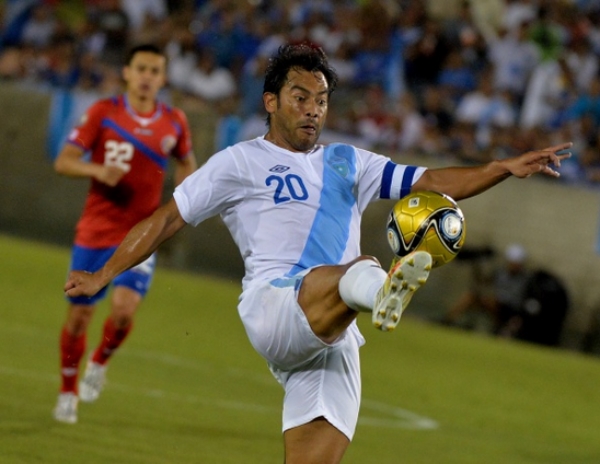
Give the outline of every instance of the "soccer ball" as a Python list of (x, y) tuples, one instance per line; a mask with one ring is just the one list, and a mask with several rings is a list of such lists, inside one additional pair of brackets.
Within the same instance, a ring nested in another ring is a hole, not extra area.
[(390, 212), (387, 221), (387, 234), (388, 242), (394, 254), (398, 257), (402, 257), (414, 251), (427, 251), (432, 257), (432, 267), (439, 267), (453, 260), (459, 252), (465, 241), (465, 220), (462, 212), (455, 201), (447, 195), (431, 191), (419, 191), (410, 194), (398, 201)]

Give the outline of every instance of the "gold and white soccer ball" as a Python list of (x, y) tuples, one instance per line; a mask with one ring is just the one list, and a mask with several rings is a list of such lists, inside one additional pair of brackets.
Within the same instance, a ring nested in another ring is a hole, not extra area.
[(396, 203), (389, 214), (387, 224), (387, 236), (388, 242), (395, 256), (401, 258), (414, 251), (427, 251), (432, 257), (432, 267), (438, 267), (448, 263), (454, 259), (464, 244), (466, 228), (464, 216), (461, 210), (453, 199), (444, 194), (431, 191), (419, 191), (407, 195)]

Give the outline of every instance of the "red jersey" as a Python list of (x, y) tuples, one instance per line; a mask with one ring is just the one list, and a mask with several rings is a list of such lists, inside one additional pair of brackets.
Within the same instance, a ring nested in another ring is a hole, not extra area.
[(126, 173), (114, 188), (92, 179), (90, 188), (82, 214), (76, 228), (75, 245), (95, 248), (100, 248), (118, 245), (134, 225), (154, 212), (160, 206), (168, 158), (172, 156), (182, 159), (191, 153), (191, 140), (189, 127), (184, 112), (157, 101), (155, 112), (147, 116), (139, 116), (128, 103), (126, 97), (122, 96), (98, 101), (89, 108), (79, 125), (69, 134), (68, 141), (91, 153), (91, 162), (121, 167)]

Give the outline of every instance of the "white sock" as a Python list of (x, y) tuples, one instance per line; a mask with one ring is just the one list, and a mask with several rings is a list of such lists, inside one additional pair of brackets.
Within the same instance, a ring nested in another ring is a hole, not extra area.
[(340, 280), (338, 287), (341, 298), (349, 307), (357, 311), (367, 312), (371, 312), (374, 306), (377, 293), (385, 281), (387, 274), (377, 263), (370, 259), (366, 259), (358, 262), (351, 266)]

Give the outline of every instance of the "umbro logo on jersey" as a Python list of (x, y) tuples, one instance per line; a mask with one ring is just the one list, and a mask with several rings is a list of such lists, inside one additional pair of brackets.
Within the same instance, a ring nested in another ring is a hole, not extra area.
[(277, 165), (269, 169), (270, 172), (282, 173), (290, 169), (290, 167), (281, 165)]

